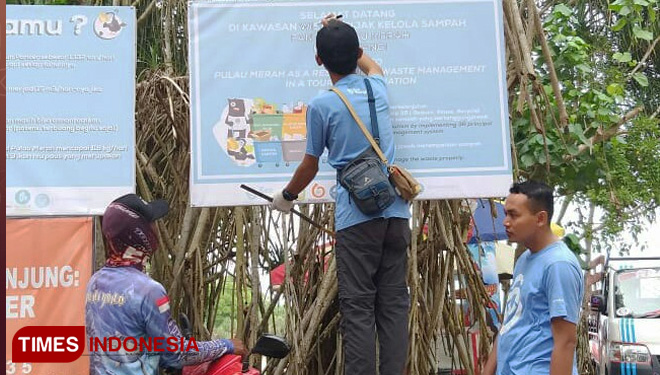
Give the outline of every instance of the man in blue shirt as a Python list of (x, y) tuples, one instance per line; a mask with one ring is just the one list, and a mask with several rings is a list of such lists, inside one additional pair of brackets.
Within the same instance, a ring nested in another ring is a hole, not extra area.
[[(168, 213), (168, 204), (163, 199), (147, 203), (135, 194), (128, 194), (113, 201), (105, 210), (102, 221), (102, 230), (107, 246), (107, 260), (105, 266), (91, 276), (86, 292), (85, 318), (87, 336), (102, 343), (104, 338), (118, 338), (123, 342), (129, 337), (129, 344), (141, 340), (152, 345), (127, 351), (125, 347), (118, 351), (111, 351), (107, 344), (105, 353), (102, 348), (90, 348), (90, 375), (157, 375), (159, 367), (180, 368), (185, 365), (192, 365), (216, 359), (227, 353), (246, 355), (246, 349), (241, 341), (223, 339), (196, 343), (197, 351), (185, 340), (181, 349), (181, 334), (178, 326), (171, 317), (168, 297), (162, 285), (142, 272), (145, 262), (157, 249), (159, 241), (152, 223)], [(173, 351), (167, 340), (173, 337), (181, 350)]]
[(583, 294), (583, 276), (577, 258), (551, 230), (550, 223), (553, 212), (553, 190), (545, 184), (533, 181), (513, 184), (505, 203), (506, 216), (504, 222), (509, 241), (518, 243), (528, 249), (519, 257), (514, 268), (513, 283), (509, 292), (503, 324), (495, 341), (493, 350), (483, 371), (484, 375), (571, 375), (577, 375), (575, 352), (577, 340), (577, 326)]
[[(380, 347), (380, 375), (401, 375), (404, 371), (408, 347), (408, 320), (409, 298), (406, 282), (407, 248), (410, 242), (409, 204), (398, 196), (393, 204), (378, 214), (365, 215), (350, 201), (348, 191), (338, 183), (335, 214), (337, 271), (345, 363), (345, 373), (355, 375), (376, 375), (376, 331)], [(365, 73), (373, 89), (381, 147), (388, 160), (394, 160), (394, 146), (385, 79), (381, 67), (361, 50), (356, 30), (330, 15), (322, 21), (323, 25), (316, 37), (317, 63), (326, 67), (334, 86), (345, 94), (364, 124), (371, 124), (365, 77), (355, 74), (356, 67)], [(272, 207), (284, 212), (290, 211), (297, 196), (313, 179), (318, 171), (318, 160), (326, 147), (328, 151), (328, 164), (339, 170), (371, 146), (344, 104), (334, 92), (327, 91), (310, 100), (307, 111), (307, 142), (306, 155), (285, 189), (275, 194)]]

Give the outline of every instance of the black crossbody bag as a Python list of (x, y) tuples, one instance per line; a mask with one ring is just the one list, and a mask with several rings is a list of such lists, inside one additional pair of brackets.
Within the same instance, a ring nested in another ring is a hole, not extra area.
[(337, 94), (344, 103), (355, 121), (370, 142), (371, 146), (337, 172), (338, 183), (349, 192), (350, 198), (363, 213), (367, 215), (378, 214), (393, 204), (396, 198), (396, 192), (389, 180), (389, 175), (387, 171), (387, 160), (380, 149), (379, 144), (379, 134), (375, 104), (375, 100), (370, 82), (365, 78), (365, 84), (367, 89), (373, 138), (344, 94), (334, 87), (330, 90)]

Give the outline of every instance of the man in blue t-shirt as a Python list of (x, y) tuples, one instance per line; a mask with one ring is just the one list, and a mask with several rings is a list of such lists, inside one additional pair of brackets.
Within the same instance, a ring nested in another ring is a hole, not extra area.
[(528, 249), (518, 259), (514, 268), (513, 283), (509, 291), (504, 320), (490, 356), (483, 371), (483, 375), (562, 375), (577, 374), (575, 356), (577, 337), (576, 327), (580, 316), (580, 308), (583, 295), (583, 276), (577, 258), (551, 230), (550, 223), (553, 212), (553, 191), (548, 185), (534, 181), (513, 184), (505, 203), (506, 216), (504, 222), (509, 241), (518, 243)]
[[(404, 370), (408, 347), (408, 320), (409, 298), (406, 282), (407, 263), (406, 252), (410, 241), (409, 204), (398, 196), (392, 205), (376, 215), (365, 215), (352, 203), (345, 188), (338, 183), (335, 215), (337, 271), (346, 374), (365, 375), (376, 374), (376, 332), (380, 346), (380, 375), (401, 375)], [(381, 148), (388, 160), (394, 160), (394, 146), (385, 79), (381, 67), (361, 50), (356, 30), (332, 15), (322, 21), (323, 25), (316, 37), (317, 63), (326, 67), (334, 86), (345, 94), (364, 124), (371, 124), (367, 89), (364, 77), (353, 73), (359, 68), (366, 76), (372, 86), (376, 109)], [(284, 212), (290, 211), (297, 196), (313, 179), (318, 171), (318, 161), (324, 150), (328, 148), (328, 162), (334, 169), (340, 169), (371, 146), (346, 107), (335, 93), (327, 91), (310, 100), (307, 111), (307, 142), (306, 155), (285, 189), (275, 194), (272, 207)]]

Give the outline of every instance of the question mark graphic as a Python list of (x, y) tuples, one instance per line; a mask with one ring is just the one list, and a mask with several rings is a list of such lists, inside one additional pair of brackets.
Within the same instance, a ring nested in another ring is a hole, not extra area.
[(88, 20), (86, 16), (82, 15), (75, 15), (71, 17), (70, 22), (75, 22), (74, 29), (74, 35), (80, 35), (83, 26), (87, 24)]

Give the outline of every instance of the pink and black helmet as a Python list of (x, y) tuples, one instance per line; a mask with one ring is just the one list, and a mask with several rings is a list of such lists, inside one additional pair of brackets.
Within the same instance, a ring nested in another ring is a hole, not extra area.
[(102, 232), (108, 244), (108, 265), (114, 266), (137, 265), (142, 265), (145, 260), (158, 249), (158, 239), (153, 225), (154, 221), (163, 217), (169, 212), (169, 204), (163, 199), (147, 202), (135, 194), (127, 194), (109, 204), (104, 213), (102, 220)]

